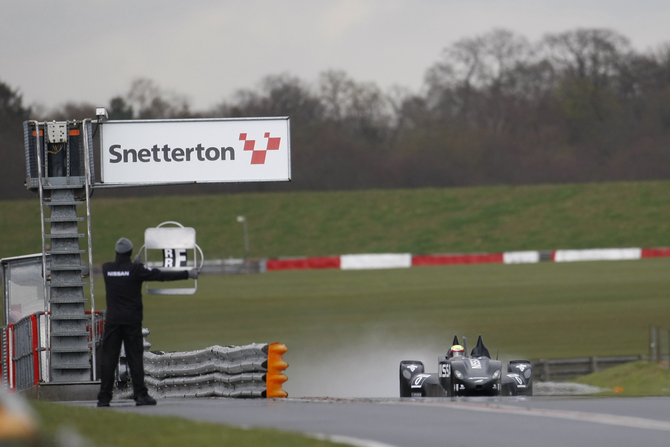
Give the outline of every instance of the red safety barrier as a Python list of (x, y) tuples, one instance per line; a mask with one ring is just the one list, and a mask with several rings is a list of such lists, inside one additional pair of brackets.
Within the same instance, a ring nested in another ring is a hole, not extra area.
[(4, 352), (7, 353), (7, 358), (2, 358), (2, 368), (0, 368), (1, 371), (5, 372), (7, 379), (7, 388), (11, 390), (11, 384), (10, 380), (11, 376), (11, 357), (10, 343), (11, 341), (10, 328), (8, 325), (6, 328), (2, 328), (2, 330), (5, 334), (4, 343)]
[(473, 264), (496, 263), (503, 263), (503, 253), (487, 253), (485, 254), (451, 254), (441, 255), (414, 255), (412, 258), (412, 266), (427, 266), (450, 265)]
[(641, 258), (665, 257), (670, 257), (670, 248), (645, 248), (647, 249), (642, 249), (641, 254)]
[[(469, 254), (465, 254), (416, 255), (412, 255), (412, 266), (432, 266), (500, 263), (504, 262), (504, 253), (477, 253)], [(332, 269), (341, 269), (340, 256), (331, 256), (329, 257), (304, 257), (277, 259), (268, 259), (266, 266), (268, 271), (276, 270)], [(641, 258), (666, 257), (670, 257), (670, 248), (645, 248), (641, 250)], [(542, 256), (541, 261), (555, 261), (556, 255), (556, 251), (552, 250), (549, 257), (549, 252), (542, 252)]]
[(34, 369), (34, 385), (39, 384), (40, 374), (39, 343), (38, 328), (37, 317), (35, 314), (31, 314), (32, 338), (33, 363)]
[[(92, 340), (96, 340), (103, 335), (104, 331), (105, 317), (104, 319), (104, 315), (102, 318), (98, 318), (94, 325), (92, 331), (90, 320), (87, 323), (86, 329), (88, 333), (88, 340), (89, 344)], [(101, 313), (100, 311), (95, 311), (96, 317), (100, 317)], [(88, 310), (84, 313), (90, 316), (92, 311)]]
[(267, 262), (266, 267), (268, 271), (275, 270), (315, 269), (340, 269), (340, 256), (333, 256), (331, 257), (312, 257), (298, 258), (276, 259), (268, 259)]

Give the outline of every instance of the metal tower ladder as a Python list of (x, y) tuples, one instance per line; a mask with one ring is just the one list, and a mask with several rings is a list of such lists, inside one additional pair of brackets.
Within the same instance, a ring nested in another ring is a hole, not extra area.
[[(50, 255), (50, 281), (44, 274), (45, 309), (49, 314), (48, 334), (47, 338), (50, 378), (42, 378), (48, 382), (83, 382), (96, 380), (95, 341), (89, 342), (89, 331), (86, 326), (94, 327), (94, 295), (93, 291), (90, 206), (89, 201), (91, 181), (90, 162), (90, 150), (92, 146), (92, 137), (90, 133), (90, 120), (69, 122), (28, 122), (25, 131), (33, 134), (37, 156), (37, 188), (40, 201), (43, 265), (43, 271), (47, 272), (45, 256)], [(90, 275), (91, 316), (86, 314), (84, 288), (86, 284), (83, 280), (87, 269)], [(77, 210), (80, 205), (85, 205), (86, 217), (77, 216)], [(88, 250), (81, 249), (80, 240), (86, 236)], [(79, 233), (79, 223), (85, 221), (86, 233)], [(81, 255), (88, 252), (87, 265), (82, 265)], [(51, 211), (46, 218), (45, 207)]]

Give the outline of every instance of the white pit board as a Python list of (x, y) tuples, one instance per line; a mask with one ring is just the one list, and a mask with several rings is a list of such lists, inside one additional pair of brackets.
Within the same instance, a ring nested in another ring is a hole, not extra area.
[(132, 186), (195, 183), (210, 183), (291, 181), (290, 152), (290, 123), (288, 117), (266, 118), (164, 120), (131, 120), (107, 121), (100, 124), (101, 158), (101, 183), (95, 186)]

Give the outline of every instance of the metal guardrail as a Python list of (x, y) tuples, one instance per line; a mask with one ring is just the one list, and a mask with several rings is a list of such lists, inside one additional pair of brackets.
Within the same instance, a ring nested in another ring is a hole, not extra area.
[(205, 260), (200, 273), (209, 274), (252, 274), (265, 273), (267, 269), (267, 259), (226, 259), (222, 260)]
[(150, 352), (146, 352), (144, 356), (145, 374), (160, 379), (168, 377), (175, 377), (201, 375), (216, 372), (230, 374), (239, 374), (249, 372), (267, 372), (267, 354), (269, 349), (267, 344), (251, 344), (246, 346), (232, 346), (228, 347), (214, 346), (202, 350), (186, 352), (164, 353), (159, 354)]
[[(280, 387), (288, 378), (282, 373), (289, 365), (283, 361), (282, 356), (287, 350), (285, 346), (279, 343), (271, 344), (252, 344), (244, 346), (213, 346), (202, 350), (194, 351), (165, 353), (161, 352), (144, 352), (145, 384), (153, 396), (162, 398), (225, 397), (269, 398), (286, 397), (287, 393)], [(115, 394), (121, 398), (130, 398), (133, 393), (132, 386), (127, 386)]]
[(540, 381), (563, 380), (600, 371), (611, 367), (642, 360), (660, 364), (664, 368), (668, 369), (670, 362), (670, 329), (651, 325), (649, 329), (649, 355), (602, 357), (589, 357), (562, 359), (548, 359), (532, 360), (534, 379)]
[(562, 359), (543, 359), (531, 361), (534, 380), (544, 381), (559, 380), (566, 380), (573, 377), (592, 373), (623, 364), (640, 360), (649, 360), (646, 356), (640, 355), (636, 356), (600, 357), (589, 357)]
[[(267, 270), (267, 259), (223, 259), (219, 260), (205, 260), (201, 268), (200, 273), (210, 275), (228, 275), (251, 274), (265, 273)], [(93, 274), (96, 276), (102, 276), (102, 265), (97, 265), (93, 267)], [(163, 265), (158, 262), (148, 262), (146, 266), (153, 267), (159, 267)]]

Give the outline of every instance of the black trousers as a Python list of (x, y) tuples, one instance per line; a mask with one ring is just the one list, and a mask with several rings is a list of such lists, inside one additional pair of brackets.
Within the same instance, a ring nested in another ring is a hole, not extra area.
[(121, 325), (105, 323), (102, 351), (101, 386), (97, 401), (110, 403), (112, 397), (115, 378), (115, 374), (119, 359), (121, 344), (123, 343), (133, 385), (135, 399), (149, 395), (144, 382), (143, 351), (143, 340), (141, 324)]

